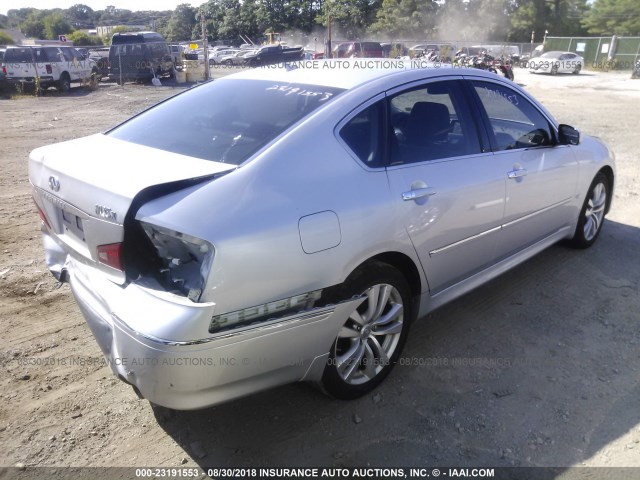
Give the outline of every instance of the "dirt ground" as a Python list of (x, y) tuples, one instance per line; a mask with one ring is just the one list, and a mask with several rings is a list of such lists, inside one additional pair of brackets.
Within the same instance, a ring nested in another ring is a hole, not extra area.
[(628, 73), (535, 76), (516, 68), (516, 80), (542, 101), (560, 121), (601, 137), (616, 151), (618, 167), (614, 206), (597, 244), (588, 251), (574, 251), (558, 245), (413, 325), (403, 357), (408, 365), (400, 365), (374, 394), (352, 402), (332, 400), (305, 384), (289, 385), (209, 409), (191, 412), (172, 412), (138, 399), (132, 389), (112, 376), (66, 285), (59, 287), (45, 268), (39, 234), (39, 220), (32, 201), (27, 175), (27, 155), (33, 148), (102, 131), (182, 88), (103, 84), (95, 91), (76, 90), (65, 96), (52, 92), (41, 98), (27, 97), (0, 100), (0, 320), (3, 341), (0, 350), (0, 465), (55, 466), (336, 466), (640, 466), (640, 170), (638, 136), (640, 121), (640, 80), (631, 81)]

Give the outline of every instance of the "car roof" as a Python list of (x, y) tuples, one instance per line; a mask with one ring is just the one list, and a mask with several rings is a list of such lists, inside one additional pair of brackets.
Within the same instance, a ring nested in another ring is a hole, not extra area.
[(567, 51), (548, 51), (543, 53), (543, 55), (546, 55), (550, 56), (552, 55), (557, 56), (567, 54), (571, 54), (578, 55), (578, 54), (573, 52)]
[(477, 69), (468, 70), (460, 68), (444, 67), (439, 64), (430, 64), (394, 59), (333, 59), (301, 61), (263, 67), (246, 70), (221, 79), (245, 79), (266, 80), (287, 83), (294, 83), (351, 89), (364, 84), (387, 77), (398, 76), (397, 84), (418, 80), (422, 78), (469, 74), (476, 76), (484, 76), (495, 79), (497, 75)]

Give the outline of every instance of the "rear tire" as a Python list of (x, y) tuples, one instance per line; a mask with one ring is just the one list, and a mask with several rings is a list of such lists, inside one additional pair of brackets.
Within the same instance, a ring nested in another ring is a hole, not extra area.
[(367, 298), (350, 316), (342, 327), (331, 347), (329, 358), (322, 377), (322, 388), (331, 396), (342, 399), (355, 399), (368, 393), (378, 386), (390, 372), (400, 356), (407, 337), (410, 322), (413, 317), (413, 305), (409, 287), (403, 275), (395, 268), (387, 264), (379, 262), (370, 262), (350, 275), (337, 295), (340, 300), (363, 294)]
[(62, 93), (66, 93), (70, 91), (71, 85), (69, 74), (65, 72), (61, 74), (58, 83), (57, 87), (58, 91)]
[(558, 72), (558, 65), (553, 65), (550, 72), (552, 76), (553, 75), (556, 75)]
[(597, 239), (602, 229), (605, 218), (605, 212), (610, 200), (609, 199), (611, 188), (608, 177), (600, 171), (595, 177), (588, 190), (585, 200), (581, 209), (580, 214), (574, 235), (570, 241), (570, 245), (575, 248), (584, 249), (590, 247)]
[(579, 64), (578, 64), (572, 73), (575, 74), (579, 74), (581, 70), (582, 66)]

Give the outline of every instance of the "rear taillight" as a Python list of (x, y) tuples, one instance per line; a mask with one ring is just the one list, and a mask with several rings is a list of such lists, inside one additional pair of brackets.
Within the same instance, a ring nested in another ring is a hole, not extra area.
[(7, 75), (7, 71), (6, 66), (2, 66), (2, 70), (3, 74)]
[(46, 70), (47, 74), (52, 74), (52, 66), (49, 64), (46, 65)]
[(140, 222), (141, 226), (155, 248), (161, 266), (155, 273), (155, 278), (169, 291), (175, 294), (185, 296), (194, 302), (199, 302), (210, 270), (214, 254), (214, 247), (209, 242), (183, 233), (149, 224), (144, 222)]
[(51, 229), (51, 227), (46, 216), (44, 212), (40, 207), (34, 200), (38, 213), (41, 219), (46, 226), (47, 228)]
[(112, 244), (101, 245), (97, 247), (98, 261), (103, 264), (118, 270), (124, 271), (124, 267), (122, 259), (122, 243), (116, 243)]

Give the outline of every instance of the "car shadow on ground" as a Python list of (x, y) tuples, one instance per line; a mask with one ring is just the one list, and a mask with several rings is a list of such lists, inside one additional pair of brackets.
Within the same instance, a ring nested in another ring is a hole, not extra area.
[(640, 328), (631, 297), (637, 295), (640, 273), (637, 251), (640, 229), (609, 220), (592, 249), (577, 251), (558, 244), (499, 278), (444, 307), (413, 325), (401, 362), (381, 386), (369, 396), (350, 402), (330, 399), (305, 384), (289, 385), (200, 411), (179, 412), (153, 407), (158, 424), (202, 467), (291, 466), (451, 466), (455, 467), (502, 466), (571, 466), (592, 459), (613, 442), (631, 443), (626, 437), (640, 438), (639, 380), (640, 362)]

